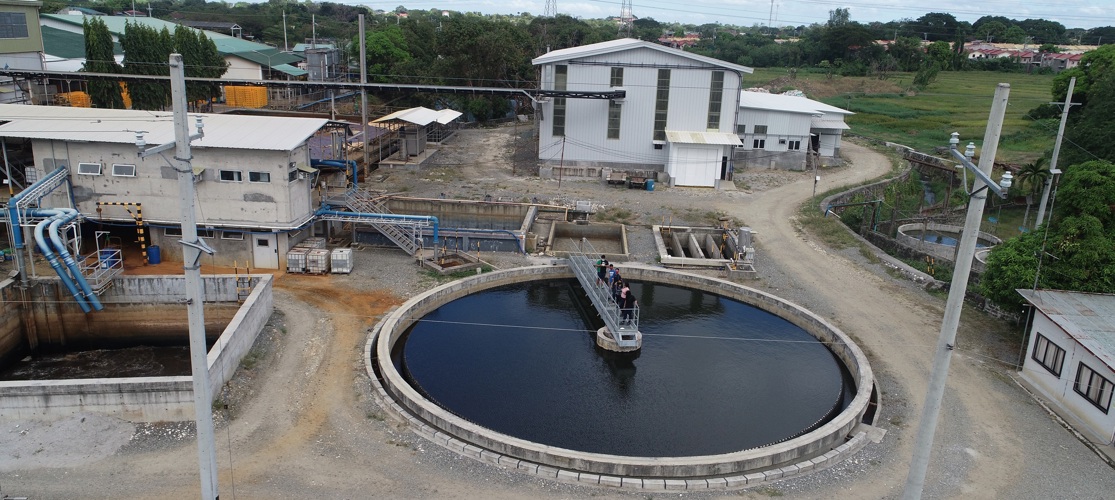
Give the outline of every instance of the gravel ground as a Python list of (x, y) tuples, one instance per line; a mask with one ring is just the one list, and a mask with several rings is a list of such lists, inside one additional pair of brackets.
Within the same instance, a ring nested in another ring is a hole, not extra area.
[[(618, 491), (549, 481), (467, 459), (418, 437), (380, 407), (364, 374), (360, 352), (369, 327), (387, 310), (445, 280), (421, 271), (403, 251), (385, 248), (356, 251), (354, 274), (323, 277), (279, 276), (275, 283), (276, 312), (234, 380), (224, 388), (215, 406), (222, 493), (249, 498), (325, 497), (330, 498), (662, 498), (679, 494)], [(746, 283), (805, 306), (853, 336), (871, 359), (883, 400), (877, 425), (887, 431), (886, 437), (832, 468), (739, 491), (683, 493), (686, 497), (895, 498), (901, 492), (944, 300), (894, 277), (854, 249), (825, 249), (795, 228), (793, 203), (808, 197), (813, 173), (745, 170), (738, 175), (737, 191), (658, 187), (654, 193), (608, 187), (597, 181), (543, 180), (531, 175), (531, 142), (512, 126), (493, 130), (465, 130), (420, 169), (379, 170), (375, 187), (384, 191), (433, 197), (533, 199), (572, 207), (577, 200), (591, 200), (600, 212), (627, 222), (631, 261), (654, 263), (652, 224), (711, 225), (722, 215), (758, 229), (757, 280)], [(1110, 498), (1115, 486), (1113, 471), (1057, 424), (1010, 379), (1012, 371), (1000, 361), (1014, 361), (1007, 325), (965, 312), (924, 498)], [(136, 424), (89, 414), (53, 422), (0, 422), (0, 494), (30, 495), (36, 498), (115, 497), (126, 498), (185, 498), (197, 495), (196, 451), (191, 423)], [(853, 165), (823, 172), (822, 189), (861, 181), (882, 167), (872, 155), (849, 145)], [(487, 252), (482, 258), (498, 269), (549, 262), (550, 257)]]

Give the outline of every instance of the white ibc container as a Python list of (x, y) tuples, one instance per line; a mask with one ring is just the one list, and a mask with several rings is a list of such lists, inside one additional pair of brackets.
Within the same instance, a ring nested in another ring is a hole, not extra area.
[(306, 272), (312, 274), (325, 274), (329, 272), (330, 268), (329, 259), (330, 261), (330, 252), (325, 249), (314, 248), (309, 250), (306, 257)]
[(337, 248), (332, 251), (331, 258), (331, 272), (337, 274), (346, 274), (351, 273), (353, 266), (353, 254), (351, 248)]
[(288, 252), (287, 257), (287, 273), (302, 273), (306, 272), (306, 257), (309, 249), (304, 247), (295, 247)]

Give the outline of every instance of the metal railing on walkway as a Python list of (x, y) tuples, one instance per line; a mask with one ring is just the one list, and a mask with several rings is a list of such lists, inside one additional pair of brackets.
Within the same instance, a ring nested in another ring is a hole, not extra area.
[(582, 239), (579, 243), (574, 243), (574, 250), (570, 251), (569, 256), (570, 267), (604, 322), (617, 345), (624, 348), (637, 348), (639, 336), (639, 309), (636, 305), (628, 311), (630, 319), (624, 322), (622, 307), (615, 301), (610, 284), (599, 282), (597, 269), (590, 255), (599, 255), (586, 239)]

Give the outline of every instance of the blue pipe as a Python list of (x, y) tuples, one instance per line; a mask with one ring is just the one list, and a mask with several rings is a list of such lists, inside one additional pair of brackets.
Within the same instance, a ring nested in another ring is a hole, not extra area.
[(325, 160), (311, 159), (311, 167), (326, 167), (337, 168), (342, 170), (347, 169), (349, 170), (354, 188), (358, 182), (358, 176), (357, 165), (354, 160)]
[(80, 215), (77, 210), (65, 208), (67, 209), (59, 209), (63, 215), (56, 216), (49, 226), (49, 232), (51, 241), (62, 258), (63, 262), (73, 275), (74, 280), (84, 293), (84, 297), (88, 300), (94, 310), (99, 311), (103, 309), (103, 307), (81, 272), (80, 268), (73, 257), (68, 251), (59, 234), (58, 227), (62, 224), (70, 221), (76, 218)]
[(82, 297), (81, 293), (74, 284), (67, 271), (62, 266), (54, 252), (49, 247), (43, 235), (44, 228), (63, 212), (58, 210), (36, 210), (32, 215), (39, 216), (50, 216), (50, 218), (42, 221), (37, 224), (35, 228), (35, 239), (40, 250), (47, 259), (50, 265), (60, 277), (63, 284), (75, 298), (79, 306), (86, 313), (90, 312), (90, 307)]
[(12, 225), (13, 238), (15, 243), (15, 248), (20, 249), (24, 247), (22, 232), (19, 228), (19, 219), (18, 204), (27, 192), (50, 180), (55, 176), (65, 172), (67, 167), (61, 166), (24, 190), (11, 197), (8, 204), (9, 220)]
[(439, 222), (437, 217), (433, 216), (420, 216), (392, 214), (358, 213), (353, 212), (335, 211), (327, 208), (322, 208), (315, 212), (315, 215), (331, 215), (347, 217), (353, 216), (358, 217), (385, 219), (390, 219), (431, 222), (433, 226), (433, 243), (436, 245), (439, 241)]

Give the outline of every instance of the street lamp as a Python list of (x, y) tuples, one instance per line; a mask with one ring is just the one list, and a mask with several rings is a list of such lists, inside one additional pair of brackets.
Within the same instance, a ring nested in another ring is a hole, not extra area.
[(959, 161), (966, 172), (971, 171), (977, 178), (970, 195), (965, 224), (958, 243), (957, 256), (928, 386), (909, 471), (903, 494), (904, 500), (916, 500), (921, 498), (938, 418), (944, 395), (951, 355), (955, 347), (955, 340), (976, 246), (980, 224), (987, 197), (986, 189), (1005, 199), (1013, 177), (1006, 175), (998, 185), (989, 178), (993, 167), (1010, 89), (1009, 84), (1001, 83), (996, 90), (983, 143), (984, 148), (978, 167), (971, 162), (975, 152), (975, 145), (970, 143), (963, 154), (957, 150), (960, 134), (952, 133), (950, 140), (950, 153)]
[(252, 50), (252, 52), (256, 53), (263, 56), (267, 58), (267, 74), (266, 78), (263, 77), (263, 73), (261, 68), (261, 79), (271, 79), (271, 74), (272, 70), (271, 63), (271, 58), (273, 55), (266, 54), (257, 50)]

